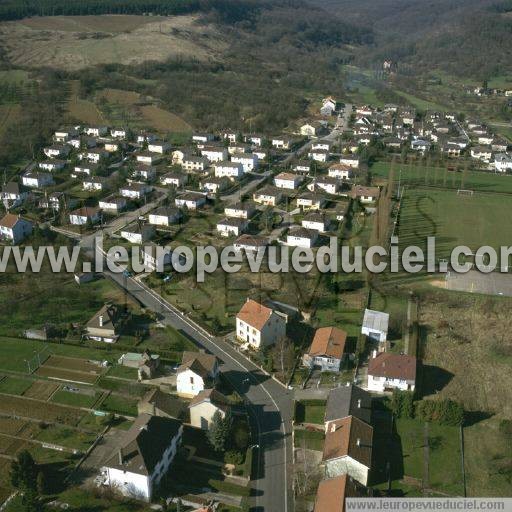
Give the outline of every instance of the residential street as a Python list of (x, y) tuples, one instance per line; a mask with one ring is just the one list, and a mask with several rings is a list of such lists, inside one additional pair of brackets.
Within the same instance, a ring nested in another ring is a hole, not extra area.
[[(194, 342), (218, 357), (222, 362), (221, 368), (224, 375), (241, 395), (246, 398), (254, 436), (253, 442), (261, 447), (255, 453), (255, 472), (252, 483), (255, 495), (251, 500), (251, 512), (293, 512), (293, 503), (291, 485), (291, 466), (293, 459), (291, 424), (293, 412), (293, 393), (263, 373), (260, 369), (227, 343), (210, 336), (200, 327), (164, 300), (155, 292), (139, 281), (125, 276), (121, 273), (113, 273), (106, 270), (104, 274), (109, 277), (149, 309), (159, 314), (162, 323), (170, 325), (189, 336)], [(82, 238), (82, 248), (91, 255), (93, 250), (93, 235)]]

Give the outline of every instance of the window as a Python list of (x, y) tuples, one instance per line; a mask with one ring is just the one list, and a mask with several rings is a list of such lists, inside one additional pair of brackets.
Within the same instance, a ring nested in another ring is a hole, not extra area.
[(194, 382), (194, 378), (192, 377), (190, 377), (190, 384), (192, 384), (193, 386)]

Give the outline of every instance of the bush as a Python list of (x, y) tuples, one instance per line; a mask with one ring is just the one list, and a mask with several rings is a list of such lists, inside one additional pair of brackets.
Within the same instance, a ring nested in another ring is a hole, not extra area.
[(454, 401), (447, 399), (442, 400), (423, 400), (417, 403), (416, 410), (417, 416), (424, 421), (434, 422), (440, 424), (456, 426), (462, 424), (464, 420), (464, 411), (462, 405)]
[(403, 418), (414, 418), (414, 409), (413, 392), (401, 391), (397, 389), (394, 389), (391, 402), (391, 408), (395, 416)]
[(242, 452), (235, 450), (229, 450), (225, 452), (224, 457), (224, 461), (227, 465), (228, 464), (238, 465), (243, 463), (244, 457)]

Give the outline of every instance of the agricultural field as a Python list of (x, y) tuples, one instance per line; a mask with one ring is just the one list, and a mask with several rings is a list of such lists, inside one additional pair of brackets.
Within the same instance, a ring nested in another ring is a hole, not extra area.
[(36, 380), (32, 384), (22, 395), (27, 398), (32, 398), (45, 401), (49, 399), (58, 389), (59, 385), (48, 381)]
[(224, 51), (226, 44), (221, 33), (210, 25), (196, 24), (196, 16), (155, 17), (112, 15), (102, 16), (70, 16), (38, 17), (12, 22), (4, 22), (0, 24), (0, 42), (10, 63), (22, 67), (50, 67), (68, 70), (76, 70), (100, 64), (138, 64), (149, 58), (155, 61), (163, 61), (174, 56), (187, 56), (202, 60), (216, 58)]
[(51, 355), (37, 370), (36, 374), (47, 378), (85, 384), (94, 384), (104, 371), (104, 368), (87, 360), (60, 356)]
[(471, 195), (460, 195), (454, 190), (412, 189), (407, 189), (403, 199), (400, 215), (399, 236), (401, 249), (413, 245), (426, 246), (426, 237), (431, 236), (436, 238), (436, 258), (448, 258), (452, 248), (461, 245), (467, 245), (473, 252), (480, 246), (488, 245), (499, 251), (499, 246), (508, 246), (510, 242), (510, 230), (507, 224), (495, 219), (506, 219), (512, 207), (512, 197), (507, 195), (491, 194), (478, 191)]

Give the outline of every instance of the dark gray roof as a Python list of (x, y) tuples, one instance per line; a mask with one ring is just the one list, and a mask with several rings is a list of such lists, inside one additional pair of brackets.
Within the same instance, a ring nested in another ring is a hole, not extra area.
[(143, 475), (151, 475), (155, 467), (161, 459), (164, 451), (166, 450), (178, 433), (182, 422), (176, 419), (142, 414), (136, 419), (131, 428), (124, 434), (120, 449), (119, 447), (106, 462), (105, 466)]
[(339, 387), (331, 390), (328, 397), (325, 415), (325, 422), (344, 418), (351, 415), (356, 417), (369, 424), (371, 420), (371, 396), (368, 392), (357, 386), (353, 385)]

